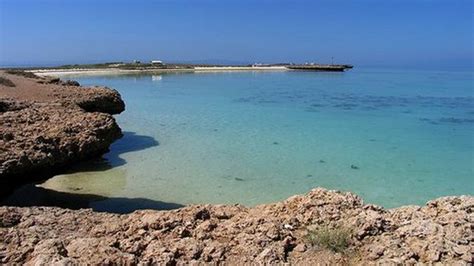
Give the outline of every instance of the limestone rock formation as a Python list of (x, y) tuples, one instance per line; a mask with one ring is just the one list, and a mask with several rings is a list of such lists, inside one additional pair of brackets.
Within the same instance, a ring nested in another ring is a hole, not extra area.
[[(285, 262), (306, 264), (325, 263), (358, 263), (363, 264), (386, 263), (403, 263), (407, 264), (436, 262), (464, 265), (473, 262), (474, 198), (466, 196), (441, 198), (430, 202), (424, 207), (411, 206), (388, 210), (371, 205), (364, 205), (359, 197), (353, 194), (319, 189), (315, 189), (306, 195), (292, 197), (282, 202), (249, 208), (238, 205), (231, 206), (219, 205), (197, 205), (171, 211), (138, 211), (125, 215), (99, 213), (88, 210), (71, 210), (56, 208), (33, 207), (29, 208), (0, 207), (0, 263), (21, 263), (42, 264), (63, 263), (90, 264), (116, 263), (123, 264), (151, 263), (166, 264), (201, 262), (223, 262), (240, 264), (254, 262), (277, 263)], [(337, 253), (312, 245), (307, 241), (308, 227), (324, 227), (332, 228), (346, 227), (351, 233), (347, 250)]]
[(58, 79), (41, 78), (27, 72), (15, 72), (1, 71), (0, 75), (14, 83), (14, 87), (0, 84), (0, 183), (3, 188), (19, 178), (29, 180), (45, 171), (55, 170), (70, 163), (100, 155), (108, 150), (109, 145), (115, 140), (121, 136), (121, 131), (112, 115), (124, 111), (124, 103), (117, 91), (101, 87), (86, 88), (78, 86), (78, 82), (64, 81)]

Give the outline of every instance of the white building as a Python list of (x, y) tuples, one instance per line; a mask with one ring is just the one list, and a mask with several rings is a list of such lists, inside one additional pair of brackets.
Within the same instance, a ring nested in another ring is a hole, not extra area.
[(151, 64), (158, 65), (163, 65), (163, 62), (160, 60), (153, 60), (152, 59)]

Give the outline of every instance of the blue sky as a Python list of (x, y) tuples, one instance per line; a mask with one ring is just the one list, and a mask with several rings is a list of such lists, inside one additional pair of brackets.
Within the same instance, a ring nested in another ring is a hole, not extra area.
[(473, 57), (473, 1), (455, 0), (388, 0), (269, 1), (181, 0), (171, 1), (118, 0), (114, 1), (70, 0), (0, 0), (0, 65), (21, 65), (83, 63), (109, 61), (161, 59), (169, 61), (224, 61), (247, 62), (331, 62), (331, 56), (338, 63), (347, 63), (366, 66), (422, 67), (432, 66), (472, 67)]

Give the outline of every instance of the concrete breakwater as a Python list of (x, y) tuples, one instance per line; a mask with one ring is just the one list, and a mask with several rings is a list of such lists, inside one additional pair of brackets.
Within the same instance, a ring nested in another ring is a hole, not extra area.
[(315, 71), (340, 72), (342, 72), (348, 69), (352, 69), (354, 67), (351, 65), (326, 65), (316, 64), (314, 65), (291, 65), (285, 66), (289, 69), (296, 70)]

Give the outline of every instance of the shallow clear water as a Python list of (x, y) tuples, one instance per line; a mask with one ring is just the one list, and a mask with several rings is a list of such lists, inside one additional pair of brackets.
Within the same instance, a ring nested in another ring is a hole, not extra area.
[[(104, 156), (105, 161), (84, 163), (73, 169), (71, 174), (57, 176), (45, 182), (42, 187), (58, 191), (99, 195), (114, 198), (141, 198), (162, 202), (183, 204), (198, 203), (237, 203), (252, 205), (280, 200), (297, 193), (304, 193), (315, 187), (352, 191), (362, 196), (365, 202), (391, 207), (407, 204), (423, 204), (428, 200), (445, 195), (473, 194), (474, 190), (474, 115), (473, 72), (404, 71), (355, 69), (344, 73), (290, 72), (254, 72), (208, 73), (124, 76), (73, 77), (84, 85), (104, 85), (117, 89), (126, 101), (127, 110), (116, 117), (126, 136), (112, 145), (111, 152)], [(90, 203), (106, 209), (109, 203), (106, 198)]]

